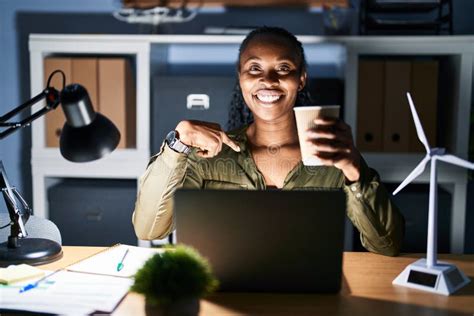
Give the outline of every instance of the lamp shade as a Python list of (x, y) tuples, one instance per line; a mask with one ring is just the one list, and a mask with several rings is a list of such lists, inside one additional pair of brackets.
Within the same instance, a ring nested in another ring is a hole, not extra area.
[(61, 102), (66, 121), (62, 130), (60, 138), (60, 152), (65, 159), (75, 162), (89, 162), (101, 158), (114, 150), (118, 145), (120, 138), (120, 133), (114, 124), (107, 118), (101, 114), (95, 112), (86, 89), (82, 86), (77, 84), (72, 84), (65, 87), (61, 93)]

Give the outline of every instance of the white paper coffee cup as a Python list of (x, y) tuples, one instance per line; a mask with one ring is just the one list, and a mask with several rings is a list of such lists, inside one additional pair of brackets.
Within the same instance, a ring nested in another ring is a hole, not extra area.
[(309, 143), (306, 141), (307, 137), (306, 131), (311, 128), (316, 126), (314, 120), (319, 117), (330, 117), (337, 118), (339, 117), (340, 107), (339, 105), (323, 105), (321, 106), (309, 106), (295, 107), (294, 109), (297, 127), (299, 141), (303, 164), (307, 166), (318, 166), (322, 165), (321, 161), (316, 156), (312, 155), (310, 150)]

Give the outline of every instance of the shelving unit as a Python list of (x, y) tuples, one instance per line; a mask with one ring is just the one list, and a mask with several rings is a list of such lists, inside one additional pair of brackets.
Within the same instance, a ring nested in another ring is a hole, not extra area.
[(426, 1), (389, 1), (361, 0), (360, 7), (359, 28), (360, 34), (452, 34), (453, 30), (453, 7), (452, 0)]
[[(32, 153), (33, 199), (35, 215), (48, 218), (48, 210), (46, 191), (52, 179), (73, 177), (85, 178), (136, 179), (143, 173), (150, 154), (150, 77), (152, 68), (167, 60), (167, 51), (160, 48), (177, 44), (196, 44), (217, 49), (235, 47), (243, 41), (244, 36), (172, 35), (58, 35), (32, 34), (29, 39), (31, 76), (31, 94), (35, 95), (44, 88), (43, 75), (43, 58), (54, 54), (71, 55), (131, 55), (135, 60), (136, 69), (137, 141), (137, 149), (120, 149), (105, 158), (95, 162), (83, 164), (70, 163), (61, 157), (58, 150), (45, 147), (45, 130), (44, 119), (40, 119), (32, 125)], [(414, 56), (418, 55), (435, 56), (449, 56), (452, 80), (450, 103), (453, 108), (449, 126), (453, 127), (448, 140), (452, 153), (466, 159), (468, 151), (469, 121), (471, 104), (474, 51), (474, 36), (388, 37), (335, 37), (299, 36), (305, 47), (306, 51), (317, 52), (318, 48), (328, 45), (340, 46), (345, 65), (342, 74), (345, 81), (345, 89), (344, 120), (353, 127), (354, 136), (357, 132), (357, 87), (358, 61), (360, 56), (377, 55), (382, 56), (387, 55)], [(466, 212), (467, 171), (463, 169), (440, 164), (439, 183), (445, 186), (453, 195), (451, 230), (451, 251), (455, 253), (463, 253)], [(379, 172), (384, 182), (400, 183), (422, 158), (424, 154), (362, 153), (369, 165)], [(422, 183), (429, 182), (429, 170), (416, 180)], [(156, 57), (156, 52), (162, 55)]]
[[(57, 148), (47, 148), (45, 142), (45, 121), (43, 117), (32, 125), (32, 164), (33, 186), (33, 204), (35, 208), (35, 215), (48, 218), (48, 205), (46, 197), (47, 179), (52, 178), (70, 177), (83, 178), (109, 178), (136, 179), (142, 171), (149, 157), (149, 114), (150, 110), (149, 95), (149, 44), (145, 41), (140, 40), (115, 38), (107, 40), (100, 37), (91, 36), (79, 37), (62, 36), (32, 35), (29, 41), (31, 74), (31, 94), (35, 95), (44, 89), (43, 60), (46, 56), (59, 55), (82, 56), (120, 55), (118, 56), (129, 55), (135, 59), (137, 92), (136, 96), (137, 114), (137, 122), (141, 123), (136, 133), (137, 137), (136, 148), (130, 149), (119, 149), (103, 159), (83, 164), (72, 163), (62, 158)], [(41, 108), (44, 104), (37, 104), (36, 108)]]
[[(448, 123), (453, 129), (447, 142), (450, 148), (450, 152), (467, 160), (469, 137), (469, 123), (471, 105), (474, 49), (474, 37), (466, 36), (432, 36), (430, 37), (362, 37), (350, 39), (346, 43), (348, 54), (347, 58), (346, 77), (345, 105), (347, 110), (345, 119), (351, 123), (355, 134), (357, 130), (356, 122), (357, 96), (357, 79), (358, 60), (360, 55), (387, 55), (412, 56), (416, 55), (435, 56), (449, 56), (451, 60), (451, 74), (441, 73), (440, 76), (448, 76), (452, 78), (452, 83), (449, 102), (452, 107), (452, 121)], [(467, 170), (442, 164), (438, 175), (439, 181), (452, 195), (451, 241), (450, 247), (452, 253), (462, 253), (464, 249), (466, 218)], [(384, 182), (400, 183), (407, 176), (423, 157), (425, 154), (400, 154), (368, 153), (363, 155), (368, 163), (379, 172)], [(416, 181), (422, 183), (429, 183), (429, 169), (425, 171)], [(399, 106), (408, 106), (406, 103)]]

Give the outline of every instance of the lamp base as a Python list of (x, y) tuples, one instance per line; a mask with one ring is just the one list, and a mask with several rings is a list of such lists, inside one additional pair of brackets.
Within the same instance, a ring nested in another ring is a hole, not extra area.
[(392, 283), (396, 285), (412, 288), (444, 295), (449, 295), (455, 292), (469, 283), (470, 279), (460, 270), (455, 265), (444, 262), (437, 262), (436, 266), (428, 267), (425, 258), (416, 261), (405, 268)]
[(0, 266), (3, 267), (14, 264), (19, 264), (23, 263), (31, 265), (39, 265), (49, 263), (61, 259), (63, 254), (61, 246), (54, 241), (38, 238), (25, 238), (23, 239), (18, 239), (18, 248), (9, 248), (6, 242), (0, 244)]

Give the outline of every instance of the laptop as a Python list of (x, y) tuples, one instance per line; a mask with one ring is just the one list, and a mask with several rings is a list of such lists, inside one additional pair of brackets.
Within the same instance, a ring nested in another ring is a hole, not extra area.
[(198, 190), (180, 189), (174, 195), (174, 214), (176, 222), (176, 241), (193, 247), (209, 260), (213, 272), (220, 282), (220, 291), (242, 292), (335, 293), (340, 291), (346, 202), (344, 192), (340, 190), (306, 191), (286, 191), (274, 190), (260, 191), (238, 190)]

